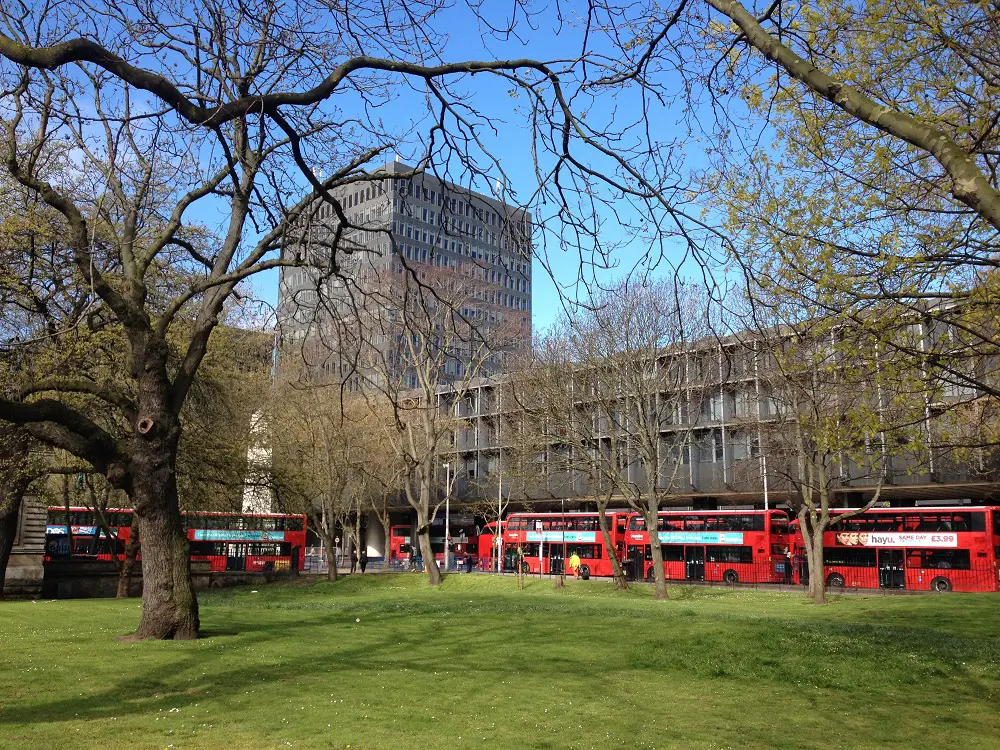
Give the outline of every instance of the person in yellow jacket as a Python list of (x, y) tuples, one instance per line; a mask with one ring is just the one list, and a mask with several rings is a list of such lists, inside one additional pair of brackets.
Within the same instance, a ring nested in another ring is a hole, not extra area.
[(570, 569), (575, 576), (579, 579), (579, 571), (581, 563), (580, 558), (578, 554), (574, 552), (569, 560), (569, 565)]

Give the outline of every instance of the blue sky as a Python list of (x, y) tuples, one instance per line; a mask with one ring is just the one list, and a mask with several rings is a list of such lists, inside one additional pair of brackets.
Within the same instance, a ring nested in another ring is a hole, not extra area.
[[(487, 38), (480, 34), (467, 7), (457, 6), (448, 11), (443, 27), (450, 31), (450, 39), (439, 57), (444, 60), (519, 58), (552, 59), (562, 56), (571, 57), (579, 49), (581, 28), (571, 17), (556, 18), (554, 6), (539, 6), (530, 31), (522, 20), (525, 42), (514, 38), (504, 41)], [(508, 184), (522, 201), (529, 198), (538, 183), (530, 153), (530, 133), (524, 122), (524, 94), (513, 98), (509, 92), (511, 85), (494, 77), (480, 75), (464, 84), (471, 94), (470, 103), (491, 117), (497, 129), (495, 134), (484, 128), (480, 132), (490, 153), (499, 160), (509, 180)], [(536, 331), (548, 326), (559, 313), (563, 300), (580, 292), (572, 287), (581, 267), (577, 255), (550, 252), (553, 273), (563, 288), (562, 295), (537, 259), (533, 264), (533, 325)], [(424, 151), (420, 138), (429, 131), (430, 117), (418, 115), (426, 110), (422, 92), (414, 88), (407, 91), (397, 91), (398, 97), (380, 113), (386, 125), (410, 133), (398, 149), (401, 158), (412, 165)], [(638, 254), (647, 249), (649, 242), (629, 242), (623, 229), (612, 216), (615, 210), (634, 220), (638, 216), (623, 202), (602, 212), (607, 223), (601, 233), (603, 241), (622, 244), (615, 255), (614, 268), (603, 270), (597, 276), (602, 283), (609, 283), (631, 266)], [(587, 103), (588, 123), (636, 119), (640, 102), (620, 96)], [(277, 271), (256, 276), (253, 282), (258, 297), (273, 305), (277, 295)], [(664, 110), (653, 119), (664, 133), (653, 133), (654, 138), (669, 138), (669, 128), (675, 127), (681, 115)], [(488, 189), (486, 183), (475, 186), (485, 193)], [(541, 212), (552, 209), (543, 205)], [(509, 5), (497, 12), (507, 12)]]

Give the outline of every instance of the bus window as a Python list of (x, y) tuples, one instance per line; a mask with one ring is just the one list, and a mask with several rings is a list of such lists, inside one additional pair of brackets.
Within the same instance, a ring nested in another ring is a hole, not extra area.
[(824, 564), (830, 566), (859, 567), (876, 567), (876, 549), (843, 548), (835, 547), (831, 548), (827, 547), (824, 551)]
[(709, 546), (707, 549), (707, 562), (730, 563), (753, 563), (753, 552), (751, 546)]
[(684, 549), (682, 545), (665, 545), (661, 547), (664, 561), (677, 562), (684, 560)]
[(684, 529), (690, 531), (700, 531), (704, 530), (706, 521), (703, 517), (695, 516), (689, 516), (684, 519)]
[(970, 554), (969, 550), (909, 550), (907, 554), (907, 567), (914, 568), (969, 570), (971, 566)]

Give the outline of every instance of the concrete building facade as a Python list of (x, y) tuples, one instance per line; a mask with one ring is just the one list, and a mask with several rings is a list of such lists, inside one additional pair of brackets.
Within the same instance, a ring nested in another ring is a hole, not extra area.
[[(736, 336), (699, 342), (682, 355), (688, 363), (698, 360), (702, 376), (676, 393), (660, 397), (679, 396), (676, 412), (662, 428), (665, 446), (661, 449), (659, 487), (670, 485), (672, 502), (682, 507), (706, 508), (782, 506), (795, 498), (781, 462), (790, 460), (784, 434), (792, 429), (767, 372), (773, 343)], [(574, 463), (544, 451), (530, 458), (528, 472), (519, 467), (518, 420), (523, 418), (514, 378), (502, 376), (481, 379), (464, 387), (459, 400), (448, 389), (441, 393), (442, 405), (459, 419), (454, 444), (440, 459), (458, 469), (457, 493), (467, 501), (496, 506), (501, 499), (514, 510), (527, 504), (535, 508), (558, 507), (565, 499), (582, 508), (598, 490), (586, 472), (553, 468)], [(966, 451), (959, 461), (933, 438), (942, 420), (953, 417), (952, 405), (976, 400), (977, 394), (945, 384), (934, 401), (920, 397), (919, 407), (926, 416), (910, 427), (927, 433), (927, 439), (882, 458), (875, 477), (862, 449), (837, 461), (833, 495), (838, 506), (853, 506), (869, 500), (877, 489), (881, 501), (901, 505), (952, 503), (975, 504), (1000, 502), (1000, 462), (995, 450)], [(641, 465), (630, 463), (622, 471), (621, 481), (642, 485), (646, 481)], [(594, 429), (597, 442), (608, 432), (606, 427)], [(860, 388), (878, 399), (876, 385)], [(546, 450), (579, 450), (554, 445)], [(879, 451), (878, 446), (867, 446), (868, 455)], [(671, 444), (670, 433), (684, 436)]]
[[(309, 260), (308, 267), (282, 268), (279, 289), (278, 320), (283, 351), (295, 349), (309, 367), (325, 369), (331, 376), (347, 379), (357, 363), (343, 364), (359, 347), (353, 337), (362, 336), (366, 344), (384, 352), (400, 345), (391, 333), (392, 322), (401, 316), (409, 294), (420, 294), (420, 305), (439, 303), (453, 312), (489, 344), (492, 331), (505, 331), (483, 362), (474, 364), (459, 352), (444, 367), (447, 379), (460, 379), (476, 372), (500, 372), (507, 351), (528, 346), (531, 339), (532, 251), (532, 222), (529, 213), (489, 196), (462, 187), (396, 161), (331, 192), (343, 208), (348, 223), (340, 222), (333, 206), (321, 202), (297, 230), (299, 236), (286, 247), (285, 253), (298, 253)], [(330, 261), (330, 252), (335, 248), (336, 267)]]

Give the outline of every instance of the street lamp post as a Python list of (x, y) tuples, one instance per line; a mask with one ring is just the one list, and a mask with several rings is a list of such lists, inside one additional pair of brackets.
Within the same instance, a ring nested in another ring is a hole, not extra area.
[(446, 508), (445, 529), (444, 552), (444, 561), (445, 571), (447, 572), (449, 568), (450, 532), (450, 463), (443, 463), (446, 470)]

